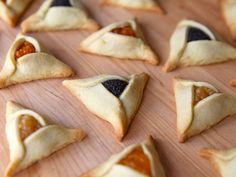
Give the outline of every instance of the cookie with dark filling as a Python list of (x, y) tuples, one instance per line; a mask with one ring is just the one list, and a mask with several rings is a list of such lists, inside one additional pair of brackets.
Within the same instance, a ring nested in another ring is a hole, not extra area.
[(80, 0), (45, 0), (45, 1), (36, 13), (35, 13), (26, 19), (21, 25), (21, 26), (23, 33), (31, 32), (52, 31), (75, 30), (84, 29), (89, 30), (96, 31), (99, 27), (98, 23), (89, 16), (82, 4)]
[(67, 80), (63, 82), (63, 85), (69, 89), (73, 95), (75, 95), (86, 107), (86, 108), (99, 117), (108, 122), (113, 126), (116, 135), (119, 141), (125, 136), (131, 123), (135, 116), (136, 112), (137, 112), (142, 100), (144, 89), (148, 79), (148, 75), (144, 73), (139, 74), (135, 74), (128, 77), (124, 77), (113, 75), (100, 75), (92, 77), (85, 79)]
[(199, 66), (212, 64), (219, 63), (236, 59), (236, 48), (225, 42), (220, 40), (208, 27), (202, 24), (195, 21), (189, 20), (181, 20), (178, 24), (170, 39), (170, 51), (169, 56), (166, 63), (165, 62), (164, 71), (169, 72), (178, 68), (178, 67)]

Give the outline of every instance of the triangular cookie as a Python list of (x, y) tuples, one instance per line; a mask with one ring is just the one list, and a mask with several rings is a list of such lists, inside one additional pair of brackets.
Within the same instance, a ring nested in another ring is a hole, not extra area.
[(28, 36), (19, 35), (13, 43), (9, 50), (5, 60), (5, 63), (0, 74), (0, 88), (3, 88), (13, 84), (23, 83), (35, 80), (53, 78), (58, 78), (67, 77), (73, 75), (74, 73), (71, 68), (60, 61), (52, 55), (48, 54), (44, 48), (40, 44), (36, 39)]
[(105, 5), (111, 5), (120, 6), (125, 8), (134, 9), (142, 10), (151, 11), (157, 12), (161, 14), (163, 13), (163, 11), (160, 6), (157, 0), (135, 0), (137, 1), (131, 0), (104, 0), (101, 2)]
[(19, 0), (0, 0), (0, 18), (1, 18), (9, 24), (9, 25), (14, 26), (15, 26), (18, 21), (18, 20), (23, 13), (27, 7), (32, 1), (33, 0), (23, 0), (25, 1)]
[(236, 0), (221, 0), (221, 8), (223, 16), (227, 25), (228, 26), (231, 33), (234, 39), (236, 40), (236, 14), (235, 16), (236, 8)]
[(131, 122), (135, 115), (138, 109), (142, 99), (143, 93), (146, 83), (148, 79), (148, 75), (144, 73), (132, 75), (127, 78), (119, 76), (113, 75), (100, 75), (93, 77), (85, 79), (69, 80), (63, 81), (63, 85), (67, 87), (91, 112), (112, 124), (115, 131), (115, 133), (120, 141), (125, 135)]
[(129, 20), (127, 21), (114, 23), (96, 32), (91, 35), (81, 43), (80, 50), (86, 52), (101, 55), (122, 59), (129, 59), (142, 60), (155, 65), (160, 61), (156, 55), (145, 41), (145, 39), (141, 30), (136, 21), (137, 20)]
[(86, 11), (79, 0), (46, 0), (38, 11), (23, 22), (21, 26), (24, 33), (28, 32), (47, 31), (53, 31), (68, 30), (81, 29), (96, 30), (100, 27), (99, 26), (94, 20), (89, 17)]
[(102, 164), (82, 175), (79, 177), (115, 177), (113, 176), (122, 177), (164, 177), (166, 176), (157, 151), (153, 142), (153, 140), (150, 136), (150, 138), (143, 142), (138, 144), (132, 145), (126, 148), (121, 152), (117, 154), (114, 155), (104, 163)]
[(209, 160), (213, 164), (215, 168), (221, 175), (221, 177), (235, 177), (236, 175), (236, 148), (233, 149), (223, 150), (205, 149), (201, 151), (201, 156)]
[(163, 69), (167, 72), (174, 70), (178, 67), (204, 65), (223, 62), (226, 61), (236, 59), (236, 49), (232, 46), (222, 41), (218, 40), (214, 34), (205, 26), (201, 24), (194, 21), (186, 20), (182, 20), (177, 26), (170, 40), (170, 52), (169, 57)]
[(199, 134), (203, 131), (218, 123), (226, 117), (231, 115), (236, 114), (236, 97), (231, 96), (220, 92), (213, 86), (205, 82), (197, 82), (188, 80), (176, 79), (174, 81), (174, 88), (176, 104), (177, 116), (177, 128), (179, 141), (182, 142), (186, 141), (189, 138), (195, 135)]
[(10, 162), (6, 170), (6, 177), (10, 177), (16, 173), (30, 166), (41, 159), (46, 157), (68, 145), (77, 141), (81, 141), (85, 137), (85, 133), (79, 129), (68, 129), (58, 125), (48, 123), (44, 117), (33, 111), (29, 109), (27, 109), (16, 103), (10, 101), (7, 103), (6, 118), (6, 133), (10, 151)]

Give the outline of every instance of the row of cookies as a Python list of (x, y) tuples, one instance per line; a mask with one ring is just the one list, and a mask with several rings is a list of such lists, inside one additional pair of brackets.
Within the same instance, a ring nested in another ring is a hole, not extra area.
[[(10, 148), (10, 162), (6, 171), (6, 176), (9, 177), (18, 172), (28, 167), (39, 160), (47, 156), (69, 144), (81, 140), (85, 137), (85, 133), (79, 129), (67, 129), (57, 125), (50, 123), (43, 117), (37, 113), (11, 101), (7, 103), (6, 118), (6, 133)], [(177, 127), (180, 141), (182, 142), (194, 135), (198, 134), (217, 123), (229, 115), (236, 114), (236, 98), (232, 96), (219, 92), (214, 86), (204, 82), (198, 82), (176, 79), (174, 83), (177, 111)], [(103, 75), (85, 79), (65, 81), (62, 83), (70, 88), (73, 93), (83, 102), (90, 111), (96, 110), (95, 114), (109, 121), (113, 126), (115, 131), (121, 127), (128, 127), (127, 122), (121, 122), (125, 118), (118, 115), (115, 116), (113, 121), (107, 119), (103, 113), (107, 110), (107, 104), (111, 104), (116, 109), (108, 109), (109, 115), (114, 115), (119, 111), (114, 101), (117, 96), (121, 106), (128, 104), (121, 97), (126, 92), (127, 97), (129, 96), (131, 103), (134, 98), (139, 96), (130, 94), (130, 89), (136, 90), (135, 85), (131, 80), (127, 89), (115, 83), (123, 83), (125, 78), (118, 76), (113, 76)], [(120, 153), (111, 157), (108, 161), (81, 176), (89, 176), (93, 177), (100, 176), (113, 176), (117, 174), (124, 176), (130, 175), (137, 176), (150, 176), (165, 177), (164, 171), (151, 139), (142, 143), (128, 147)], [(211, 160), (221, 173), (223, 177), (234, 177), (235, 171), (236, 153), (236, 149), (231, 149), (224, 151), (218, 151), (211, 149), (205, 149), (201, 151), (201, 155)], [(100, 111), (96, 111), (97, 105), (105, 105), (99, 107)], [(186, 107), (189, 114), (184, 115)], [(131, 106), (128, 110), (122, 110), (127, 112), (131, 111)], [(129, 119), (125, 117), (130, 123), (133, 117)], [(113, 125), (115, 119), (118, 123)], [(144, 73), (140, 75), (144, 78)], [(118, 93), (122, 94), (118, 98)], [(209, 112), (209, 109), (214, 111)], [(112, 95), (107, 94), (112, 93)]]
[[(204, 65), (223, 62), (228, 60), (232, 60), (236, 58), (236, 49), (220, 39), (208, 28), (204, 25), (190, 20), (182, 20), (177, 26), (170, 39), (170, 53), (163, 70), (168, 72), (173, 70), (180, 66), (187, 66)], [(151, 49), (146, 42), (145, 38), (136, 21), (131, 20), (123, 22), (120, 22), (109, 25), (94, 33), (81, 43), (81, 51), (112, 57), (124, 59), (134, 59), (143, 60), (155, 65), (159, 63), (159, 59), (155, 53)], [(59, 30), (64, 30), (84, 28), (93, 30), (97, 30), (100, 26), (96, 22), (89, 17), (79, 1), (59, 0), (47, 0), (42, 5), (38, 11), (23, 22), (22, 27), (23, 32), (27, 32)], [(236, 6), (234, 1), (223, 1), (222, 4), (223, 11), (227, 22), (231, 28), (232, 33), (236, 31), (233, 28), (236, 21), (232, 16), (233, 11)], [(136, 3), (129, 3), (129, 1), (124, 1), (120, 2), (120, 6), (122, 3), (135, 4), (139, 7), (155, 7), (160, 9), (157, 4), (151, 1), (143, 1), (141, 0)], [(114, 4), (116, 1), (106, 1), (106, 3)], [(235, 81), (233, 81), (231, 85), (235, 85)]]
[[(67, 80), (62, 83), (92, 112), (103, 119), (111, 123), (119, 140), (124, 137), (137, 111), (141, 101), (144, 89), (148, 79), (147, 74), (141, 73), (125, 78), (125, 77), (110, 75), (101, 75), (90, 78), (84, 79)], [(220, 92), (213, 86), (204, 82), (198, 82), (176, 79), (174, 83), (174, 88), (176, 100), (177, 114), (177, 126), (179, 141), (182, 142), (193, 136), (198, 134), (219, 122), (228, 116), (236, 113), (236, 98)], [(60, 77), (66, 77), (73, 74), (71, 68), (61, 62), (53, 56), (45, 52), (41, 44), (35, 39), (31, 37), (22, 35), (17, 37), (10, 50), (7, 56), (5, 64), (0, 76), (5, 76), (5, 80), (1, 79), (2, 86), (6, 86), (13, 84), (20, 83), (33, 80)], [(33, 45), (33, 50), (29, 53), (24, 53), (25, 49), (22, 49), (23, 52), (19, 52), (18, 47), (19, 44), (23, 44), (27, 48)], [(29, 123), (30, 127), (32, 124), (36, 128), (23, 128), (23, 130), (30, 130), (37, 131), (43, 124), (39, 126), (35, 123)], [(17, 170), (8, 170), (14, 167), (9, 167), (7, 171), (8, 177)], [(30, 134), (25, 131), (23, 131), (25, 135), (21, 135), (26, 138)], [(205, 155), (211, 155), (214, 153), (205, 153)], [(8, 139), (10, 147), (12, 141)], [(210, 112), (207, 110), (216, 110)], [(19, 118), (22, 122), (22, 118)]]

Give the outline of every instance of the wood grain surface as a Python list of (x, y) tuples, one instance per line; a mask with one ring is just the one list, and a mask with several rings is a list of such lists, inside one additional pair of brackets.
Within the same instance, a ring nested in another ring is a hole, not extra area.
[[(186, 18), (194, 19), (205, 24), (220, 34), (222, 38), (235, 46), (221, 16), (218, 0), (160, 0), (161, 5), (167, 13), (164, 17), (154, 13), (127, 10), (113, 7), (101, 7), (98, 0), (82, 0), (92, 16), (103, 26), (122, 20), (137, 17), (150, 44), (160, 57), (162, 63), (158, 66), (154, 66), (137, 61), (125, 61), (81, 53), (77, 50), (81, 41), (91, 34), (87, 31), (52, 32), (32, 34), (56, 56), (76, 70), (78, 77), (83, 78), (103, 73), (110, 74), (127, 75), (142, 72), (146, 72), (151, 76), (145, 92), (142, 104), (123, 142), (119, 143), (115, 139), (110, 125), (93, 115), (74, 97), (61, 84), (62, 80), (44, 80), (13, 86), (6, 89), (0, 90), (0, 176), (4, 176), (5, 169), (9, 160), (9, 152), (5, 132), (5, 108), (7, 100), (13, 100), (36, 111), (57, 123), (70, 127), (81, 127), (88, 133), (88, 137), (81, 143), (75, 143), (43, 160), (17, 175), (17, 177), (77, 177), (82, 173), (104, 161), (113, 154), (118, 152), (130, 144), (137, 143), (144, 139), (151, 134), (154, 138), (168, 177), (214, 177), (218, 175), (207, 162), (199, 156), (199, 149), (210, 147), (222, 149), (236, 146), (236, 116), (226, 119), (213, 128), (191, 139), (184, 144), (179, 144), (176, 135), (176, 116), (175, 103), (172, 85), (172, 78), (176, 76), (189, 79), (211, 82), (223, 92), (236, 95), (236, 90), (228, 85), (229, 80), (236, 77), (236, 61), (203, 67), (195, 67), (180, 69), (167, 74), (162, 71), (162, 67), (168, 57), (170, 36), (179, 20)], [(10, 28), (4, 22), (0, 21), (0, 66), (3, 65), (5, 56), (15, 37), (19, 32), (20, 28)], [(43, 1), (39, 0), (33, 2), (22, 19), (35, 12)]]

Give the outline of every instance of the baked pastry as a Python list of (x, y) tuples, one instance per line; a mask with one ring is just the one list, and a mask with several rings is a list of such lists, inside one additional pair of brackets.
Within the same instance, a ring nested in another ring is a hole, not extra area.
[(189, 20), (184, 20), (179, 23), (170, 40), (170, 52), (169, 57), (163, 69), (167, 72), (171, 71), (177, 68), (177, 67), (190, 66), (204, 65), (223, 62), (226, 61), (236, 59), (236, 49), (232, 46), (222, 41), (218, 40), (214, 34), (205, 26), (197, 22)]
[(234, 149), (223, 150), (205, 149), (200, 152), (201, 156), (209, 160), (213, 164), (216, 169), (221, 175), (223, 177), (235, 177), (236, 173), (236, 148), (232, 148)]
[(177, 126), (178, 138), (180, 142), (184, 142), (189, 138), (200, 133), (218, 123), (226, 117), (231, 115), (236, 114), (236, 97), (231, 96), (220, 92), (215, 87), (208, 83), (204, 82), (197, 82), (188, 80), (176, 79), (174, 81), (174, 88), (176, 104), (177, 116)]
[(146, 83), (148, 79), (148, 75), (144, 73), (136, 74), (126, 78), (124, 77), (113, 75), (100, 75), (93, 77), (84, 79), (68, 80), (63, 81), (63, 85), (69, 89), (87, 108), (91, 112), (112, 124), (115, 131), (115, 133), (119, 140), (123, 138), (126, 133), (128, 128), (138, 109), (142, 99), (143, 93)]
[(130, 59), (143, 60), (155, 65), (158, 64), (159, 60), (155, 53), (151, 49), (146, 42), (143, 34), (140, 28), (135, 20), (126, 20), (128, 21), (119, 22), (111, 24), (96, 32), (91, 35), (81, 43), (80, 47), (81, 51), (101, 55), (123, 59)]
[(236, 87), (236, 79), (232, 80), (231, 79), (230, 84), (231, 86)]
[(25, 1), (19, 0), (0, 0), (0, 18), (1, 18), (5, 21), (11, 26), (15, 26), (18, 20), (23, 13), (27, 7), (32, 1), (33, 0), (23, 0)]
[(84, 174), (83, 174), (79, 177), (113, 177), (117, 176), (122, 177), (164, 177), (166, 176), (158, 154), (156, 150), (155, 146), (151, 137), (150, 138), (143, 142), (135, 145), (132, 145), (126, 148), (121, 152), (115, 155), (114, 155), (104, 163), (98, 166)]
[(32, 37), (21, 35), (19, 35), (13, 43), (8, 52), (5, 61), (5, 63), (0, 73), (0, 88), (3, 88), (13, 84), (16, 84), (40, 79), (57, 78), (67, 77), (75, 74), (71, 68), (60, 61), (52, 55), (48, 54), (46, 51), (36, 39)]
[(98, 30), (99, 26), (94, 20), (89, 17), (86, 11), (79, 0), (46, 0), (37, 12), (24, 21), (21, 26), (22, 30), (25, 34), (27, 32), (50, 31), (71, 30), (78, 29)]
[(235, 13), (236, 9), (236, 0), (221, 0), (221, 5), (222, 13), (227, 25), (228, 26), (231, 33), (234, 39), (236, 39), (236, 17)]
[(120, 6), (125, 8), (134, 9), (150, 11), (153, 11), (162, 14), (163, 12), (163, 11), (160, 6), (157, 0), (135, 0), (137, 1), (129, 0), (104, 0), (101, 2), (105, 5), (111, 5)]
[(10, 151), (10, 161), (5, 174), (6, 177), (10, 177), (13, 175), (30, 166), (41, 159), (46, 157), (68, 145), (77, 141), (81, 141), (85, 137), (85, 133), (79, 129), (67, 129), (62, 126), (49, 123), (46, 119), (37, 113), (18, 104), (11, 101), (7, 102), (6, 117), (6, 133)]

